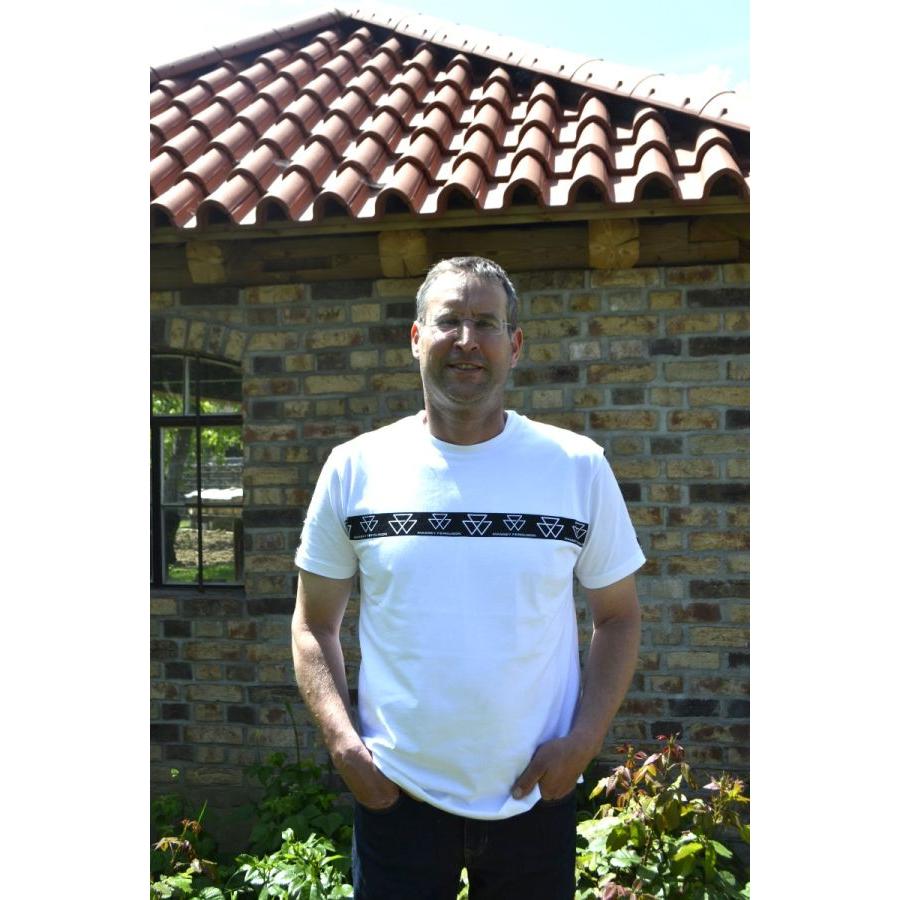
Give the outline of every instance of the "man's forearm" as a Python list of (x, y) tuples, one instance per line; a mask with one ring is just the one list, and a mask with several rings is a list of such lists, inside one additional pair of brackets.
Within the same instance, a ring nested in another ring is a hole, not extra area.
[(293, 629), (293, 656), (296, 680), (305, 704), (315, 719), (327, 748), (333, 757), (362, 742), (351, 719), (349, 693), (339, 635), (329, 629), (315, 629), (295, 621)]
[(594, 628), (584, 669), (582, 697), (570, 734), (583, 747), (589, 761), (599, 753), (610, 725), (628, 690), (635, 670), (640, 642), (640, 617), (638, 615), (602, 623)]

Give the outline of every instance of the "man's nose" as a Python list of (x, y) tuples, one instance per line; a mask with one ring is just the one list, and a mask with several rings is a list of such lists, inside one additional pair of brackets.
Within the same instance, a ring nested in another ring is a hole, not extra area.
[(466, 318), (461, 320), (458, 329), (455, 343), (462, 347), (471, 348), (477, 345), (477, 333), (473, 319)]

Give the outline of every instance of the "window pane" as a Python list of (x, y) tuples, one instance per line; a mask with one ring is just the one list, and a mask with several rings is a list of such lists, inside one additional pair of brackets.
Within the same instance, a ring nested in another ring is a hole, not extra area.
[(161, 499), (164, 504), (176, 504), (181, 505), (187, 502), (196, 503), (196, 489), (197, 485), (195, 435), (195, 429), (191, 427), (161, 428), (163, 461), (162, 472), (162, 490)]
[(151, 412), (155, 415), (177, 415), (184, 413), (184, 358), (175, 356), (155, 355), (151, 357)]
[(163, 569), (165, 583), (196, 583), (198, 579), (198, 537), (196, 509), (191, 507), (173, 508), (163, 509), (165, 538), (163, 550)]
[(204, 360), (190, 360), (191, 400), (191, 413), (209, 414), (236, 413), (241, 412), (241, 367)]
[(204, 499), (203, 514), (203, 582), (232, 583), (241, 581), (243, 576), (243, 531), (241, 517), (242, 507), (207, 504)]
[(241, 520), (243, 452), (241, 426), (211, 426), (201, 429), (201, 448), (203, 572), (204, 581), (227, 582), (233, 583), (243, 579), (243, 533)]

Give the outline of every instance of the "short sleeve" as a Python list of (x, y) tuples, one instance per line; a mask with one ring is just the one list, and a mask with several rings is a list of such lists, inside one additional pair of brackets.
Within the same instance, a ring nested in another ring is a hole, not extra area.
[(591, 519), (586, 540), (575, 567), (575, 573), (580, 583), (588, 589), (603, 588), (639, 570), (646, 560), (639, 544), (618, 484), (605, 456), (601, 456), (591, 487)]
[(337, 464), (337, 455), (333, 450), (322, 469), (307, 511), (299, 545), (295, 555), (295, 564), (305, 570), (321, 576), (338, 579), (351, 577), (357, 571), (357, 558), (344, 526), (341, 474)]

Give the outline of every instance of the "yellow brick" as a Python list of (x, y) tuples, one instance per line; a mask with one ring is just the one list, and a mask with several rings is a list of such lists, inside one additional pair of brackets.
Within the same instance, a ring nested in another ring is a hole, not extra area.
[(186, 726), (185, 731), (185, 740), (190, 743), (224, 743), (239, 744), (243, 743), (243, 731), (241, 727), (236, 725), (208, 725), (206, 726)]
[[(750, 569), (750, 559), (749, 554), (736, 554), (731, 556), (727, 560), (727, 567), (729, 572), (734, 573), (749, 573)], [(734, 621), (739, 621), (735, 619)]]
[(171, 291), (152, 291), (150, 294), (150, 305), (151, 311), (157, 311), (171, 307), (175, 305), (175, 294)]
[(152, 597), (150, 600), (150, 607), (151, 615), (168, 616), (172, 616), (177, 615), (177, 602), (174, 598), (168, 597)]
[(604, 398), (604, 393), (603, 389), (576, 389), (572, 395), (573, 406), (579, 408), (603, 406)]
[(170, 321), (168, 333), (168, 341), (170, 347), (177, 348), (183, 348), (185, 341), (187, 330), (187, 324), (184, 319), (176, 318)]
[(209, 786), (240, 785), (243, 780), (243, 774), (239, 769), (227, 768), (219, 768), (207, 766), (199, 766), (195, 768), (187, 769), (185, 773), (186, 783), (194, 785)]
[(312, 349), (325, 349), (333, 347), (342, 347), (357, 346), (364, 342), (364, 332), (360, 329), (337, 329), (335, 330), (317, 330), (309, 333), (306, 340), (307, 348)]
[(664, 503), (682, 503), (683, 489), (680, 485), (671, 485), (667, 484), (663, 485), (657, 484), (649, 485), (649, 498), (651, 502)]
[(672, 651), (667, 654), (667, 664), (669, 669), (719, 669), (720, 657), (719, 652), (706, 651)]
[(664, 364), (664, 369), (666, 380), (671, 381), (707, 381), (719, 379), (719, 364), (715, 361), (686, 361), (684, 362), (673, 362)]
[(734, 459), (727, 462), (726, 474), (730, 478), (744, 478), (746, 479), (750, 477), (750, 462), (746, 459)]
[(581, 433), (584, 429), (584, 418), (583, 414), (575, 413), (559, 413), (541, 412), (543, 413), (533, 415), (534, 420), (542, 423), (547, 424)]
[(315, 414), (318, 416), (339, 416), (344, 414), (346, 404), (344, 399), (340, 398), (316, 400), (315, 404)]
[(745, 435), (710, 435), (690, 438), (690, 452), (695, 453), (716, 453), (745, 452), (749, 450), (749, 437)]
[(634, 269), (606, 270), (591, 270), (590, 275), (590, 287), (617, 286), (655, 286), (660, 284), (660, 274), (657, 268), (636, 268)]
[(730, 611), (729, 618), (731, 622), (741, 624), (750, 624), (750, 607), (746, 604), (733, 607)]
[(526, 344), (526, 349), (529, 360), (536, 362), (554, 362), (559, 360), (561, 355), (559, 344), (536, 344), (532, 345)]
[(580, 330), (580, 321), (574, 318), (567, 318), (563, 319), (533, 320), (523, 323), (523, 329), (526, 340), (535, 340), (539, 339), (571, 337), (577, 335)]
[(692, 550), (709, 550), (713, 549), (726, 550), (746, 550), (749, 546), (749, 534), (745, 532), (712, 532), (708, 533), (698, 532), (689, 535), (689, 545)]
[(531, 313), (534, 315), (544, 315), (548, 314), (561, 313), (564, 307), (562, 295), (557, 294), (555, 295), (539, 295), (531, 298)]
[(406, 373), (377, 374), (372, 377), (372, 388), (377, 391), (391, 391), (416, 390), (421, 388), (421, 378), (418, 372)]
[(248, 346), (248, 351), (263, 351), (286, 350), (296, 349), (297, 345), (297, 334), (291, 331), (281, 331), (279, 332), (264, 332), (251, 334)]
[(666, 270), (666, 284), (688, 284), (713, 283), (719, 280), (719, 266), (708, 266), (701, 266), (671, 267)]
[(190, 324), (187, 341), (187, 349), (198, 351), (202, 350), (206, 337), (207, 330), (204, 322), (194, 322)]
[(351, 413), (358, 415), (369, 415), (377, 412), (378, 406), (378, 402), (376, 397), (353, 397), (349, 399)]
[(300, 474), (298, 470), (291, 466), (275, 468), (258, 468), (249, 466), (244, 468), (243, 475), (243, 484), (251, 486), (295, 484), (299, 482)]
[(354, 304), (351, 308), (351, 321), (354, 323), (368, 323), (380, 321), (382, 308), (380, 304)]
[(648, 382), (654, 380), (656, 373), (654, 365), (604, 364), (597, 364), (588, 366), (587, 375), (588, 383), (609, 383)]
[(619, 480), (628, 479), (656, 478), (659, 474), (660, 466), (658, 462), (653, 460), (621, 460), (614, 463), (612, 467), (615, 474)]
[(192, 701), (219, 702), (226, 702), (239, 703), (244, 699), (242, 689), (234, 685), (222, 684), (189, 684), (186, 689), (187, 699)]
[(562, 390), (557, 389), (553, 390), (537, 390), (532, 393), (532, 403), (535, 408), (557, 408), (563, 406), (563, 394)]
[(280, 664), (262, 664), (258, 666), (257, 675), (260, 683), (272, 683), (276, 684), (287, 683), (292, 683), (294, 678), (293, 664), (284, 662)]
[(690, 642), (692, 646), (715, 646), (735, 648), (746, 648), (749, 644), (749, 632), (748, 628), (721, 626), (717, 627), (709, 626), (694, 626), (689, 628)]
[(286, 418), (292, 418), (299, 419), (304, 418), (309, 415), (312, 407), (309, 401), (284, 401), (284, 414)]
[(390, 367), (404, 367), (409, 366), (413, 359), (410, 349), (406, 348), (399, 349), (397, 348), (384, 349), (384, 365)]
[(650, 392), (650, 404), (658, 406), (679, 406), (683, 404), (683, 390), (678, 388), (653, 388)]
[(662, 551), (668, 551), (682, 549), (684, 540), (682, 531), (669, 531), (651, 535), (651, 545), (652, 549)]
[(338, 393), (356, 392), (363, 389), (365, 385), (365, 377), (360, 375), (335, 375), (321, 376), (311, 375), (304, 379), (306, 389), (309, 394)]
[(590, 414), (591, 427), (606, 430), (652, 430), (656, 428), (658, 423), (658, 414), (654, 411), (646, 410), (638, 411), (598, 411)]
[(747, 263), (737, 263), (735, 264), (727, 264), (722, 267), (724, 282), (730, 284), (750, 284), (750, 265)]
[(717, 465), (715, 461), (709, 460), (681, 459), (668, 461), (666, 471), (669, 478), (712, 478), (716, 476)]
[(651, 291), (649, 294), (649, 301), (650, 309), (656, 310), (680, 308), (682, 299), (680, 291)]
[(374, 295), (378, 297), (414, 298), (422, 281), (421, 279), (411, 278), (409, 279), (384, 279), (376, 280), (373, 285)]
[[(635, 507), (630, 512), (630, 516), (632, 523), (635, 527), (654, 526), (662, 524), (662, 511), (657, 507)], [(647, 566), (644, 570), (644, 574), (650, 574), (648, 570), (649, 566), (649, 561)]]
[(350, 364), (352, 369), (370, 369), (376, 367), (378, 363), (378, 350), (360, 350), (358, 351), (351, 351), (350, 356)]
[(670, 430), (686, 430), (713, 429), (718, 427), (719, 417), (717, 411), (707, 410), (677, 410), (668, 413), (668, 421)]
[(671, 316), (666, 323), (666, 333), (672, 335), (702, 332), (718, 332), (720, 317), (718, 313), (698, 313), (689, 315)]
[(692, 575), (710, 575), (719, 573), (720, 563), (718, 558), (712, 557), (682, 556), (674, 556), (666, 558), (667, 573), (671, 575), (687, 574)]
[(277, 304), (303, 301), (307, 296), (307, 286), (299, 284), (291, 285), (272, 285), (246, 288), (241, 291), (241, 297), (243, 301), (251, 305), (264, 304)]
[(728, 378), (731, 380), (749, 380), (750, 376), (750, 366), (749, 362), (743, 361), (730, 361), (728, 365)]
[(617, 437), (613, 439), (611, 447), (616, 456), (644, 454), (644, 446), (643, 439), (630, 437)]
[(749, 406), (750, 396), (749, 387), (697, 387), (688, 389), (688, 404), (697, 406), (708, 405)]
[(727, 511), (727, 517), (729, 526), (735, 528), (748, 528), (750, 524), (750, 509), (746, 506), (739, 506), (731, 509)]
[(658, 324), (657, 316), (642, 315), (644, 316), (608, 316), (592, 319), (589, 326), (590, 334), (594, 336), (601, 335), (617, 335), (652, 334), (656, 332)]
[(284, 502), (284, 494), (282, 488), (270, 487), (256, 488), (248, 490), (248, 498), (251, 505), (276, 505), (281, 506)]
[(315, 317), (317, 322), (322, 323), (326, 323), (343, 322), (346, 317), (346, 311), (344, 307), (340, 305), (318, 305), (315, 309)]
[(731, 331), (748, 331), (750, 327), (749, 313), (745, 311), (739, 312), (729, 312), (725, 314), (724, 321), (726, 330)]
[(243, 332), (234, 331), (229, 334), (226, 342), (224, 353), (226, 358), (232, 360), (238, 360), (242, 359), (246, 341), (246, 336)]
[(571, 295), (569, 304), (570, 308), (573, 312), (586, 312), (599, 311), (601, 307), (601, 301), (602, 295), (600, 292), (586, 293), (575, 293)]

